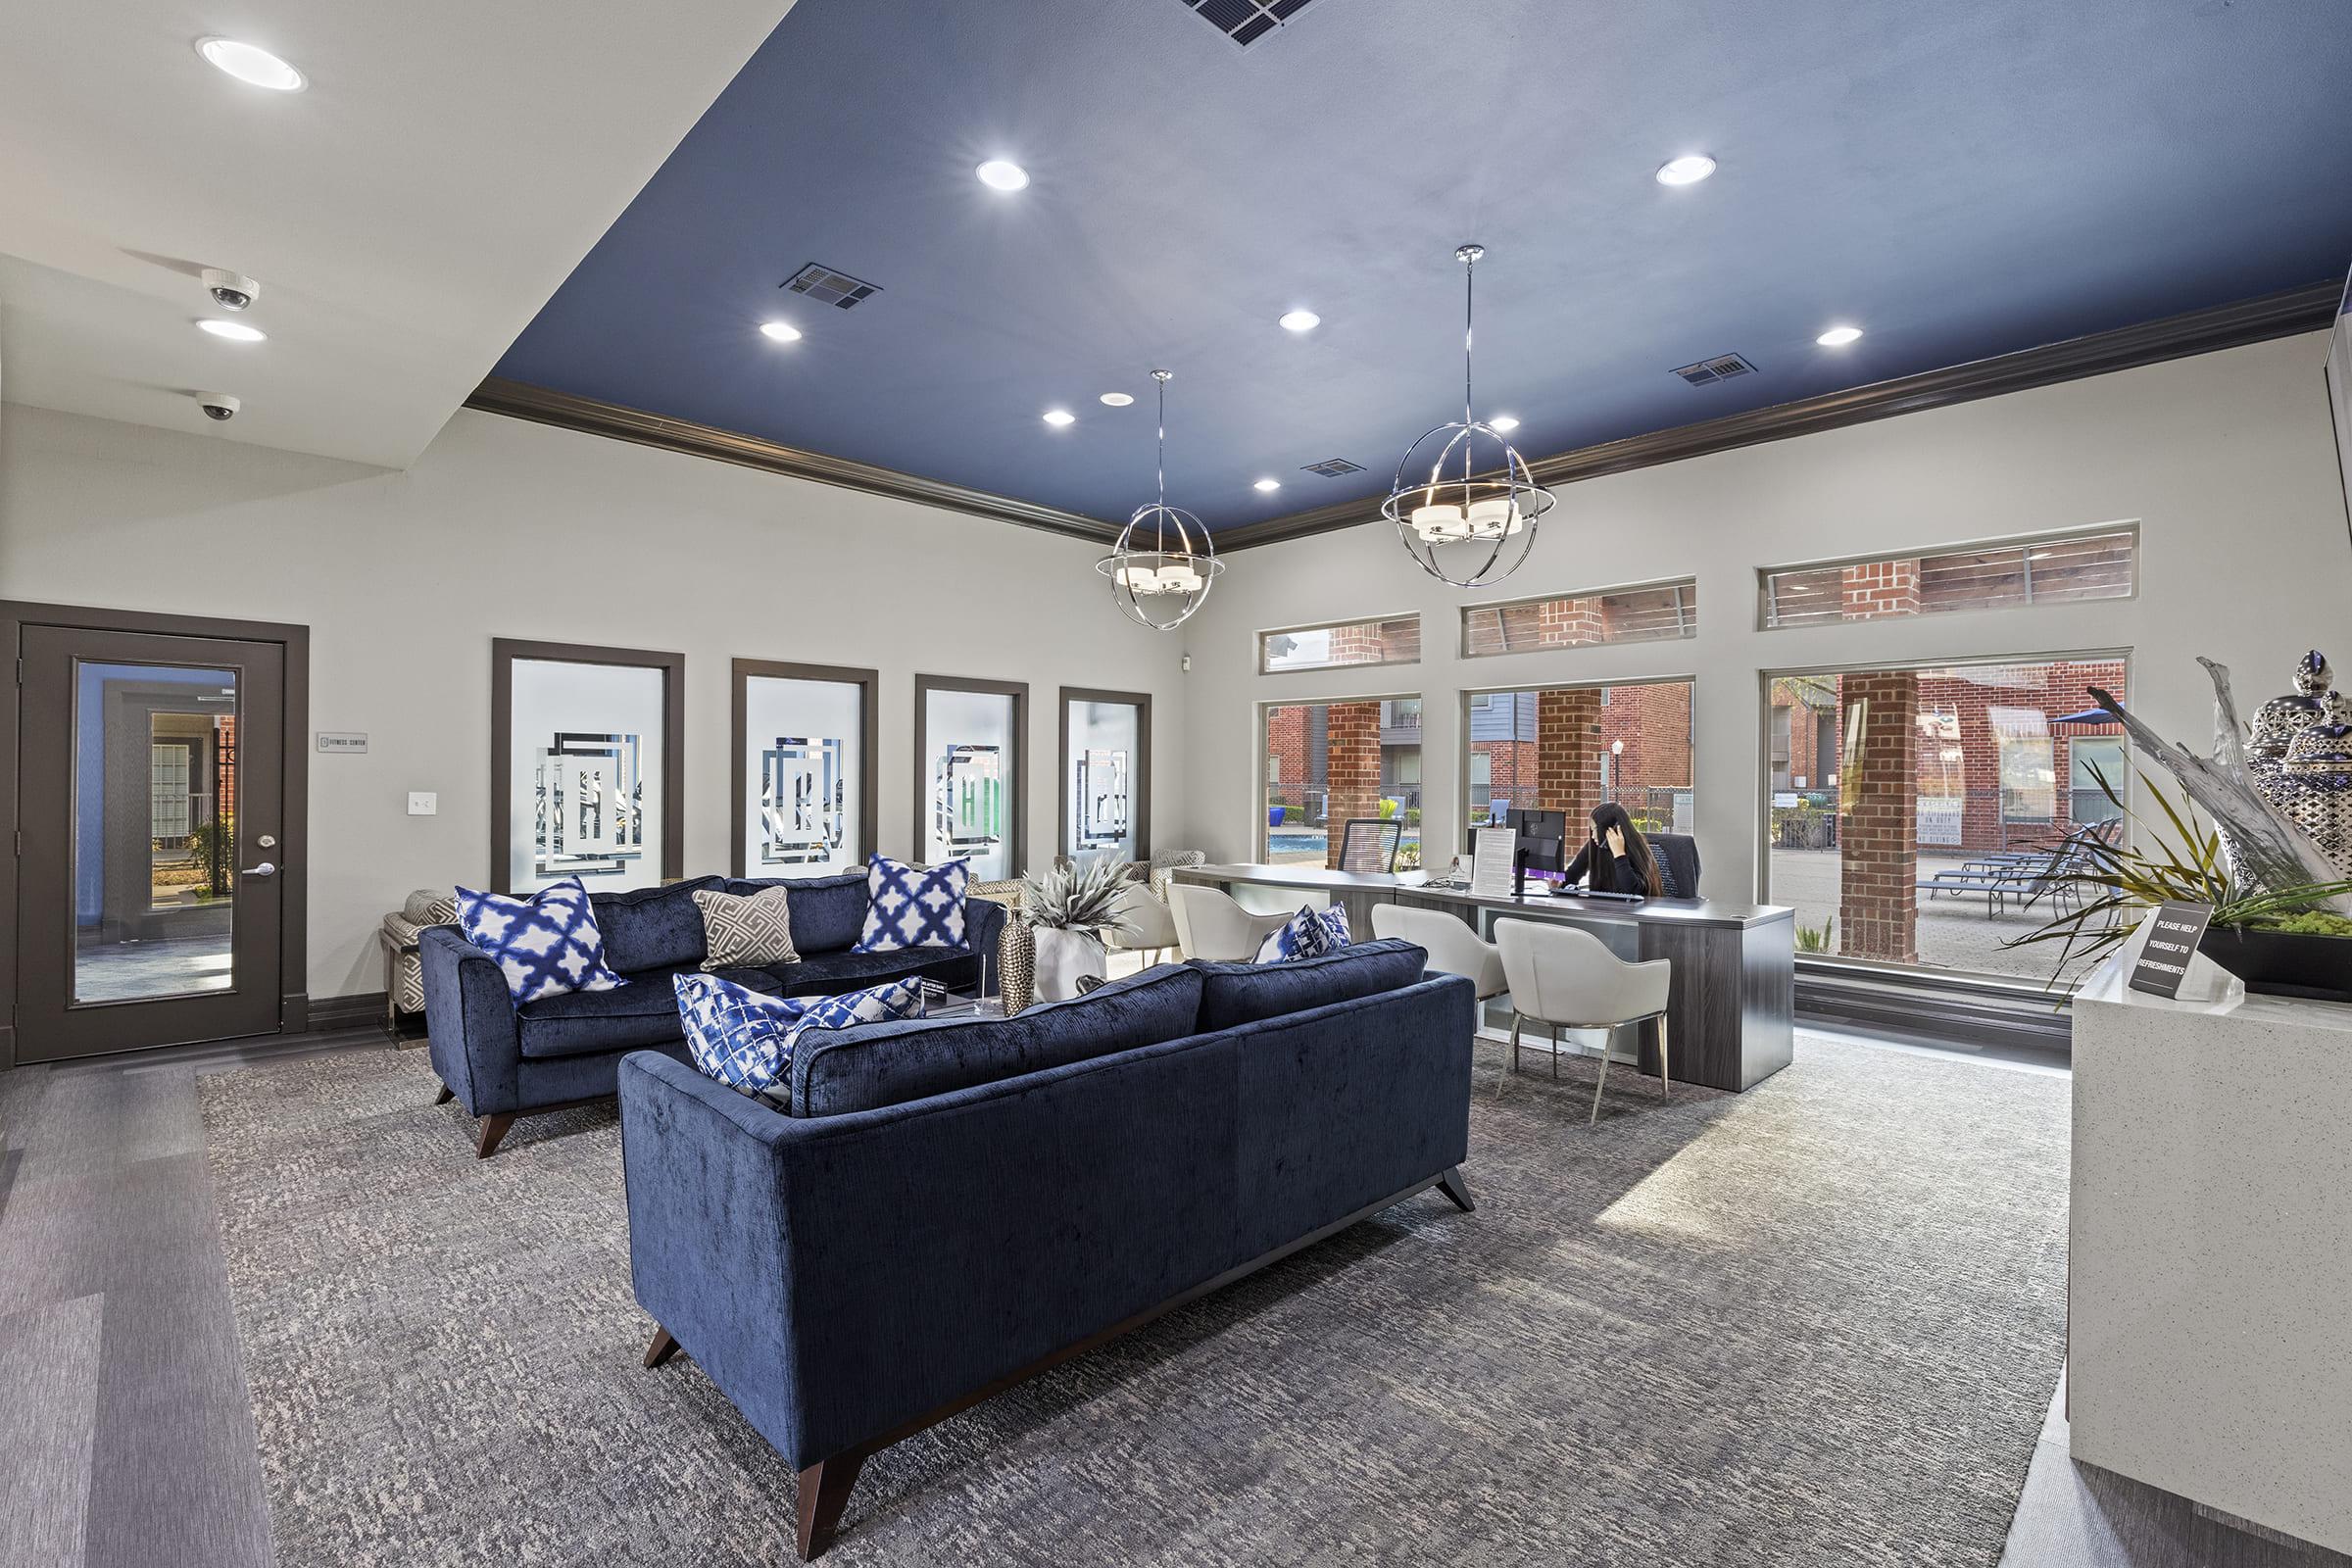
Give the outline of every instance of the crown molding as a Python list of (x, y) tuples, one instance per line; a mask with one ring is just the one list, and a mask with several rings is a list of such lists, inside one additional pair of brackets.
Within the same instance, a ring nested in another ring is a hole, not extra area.
[(1106, 545), (1116, 542), (1118, 526), (1070, 512), (850, 460), (789, 447), (764, 439), (492, 375), (464, 404), (466, 408), (931, 506)]
[[(1937, 369), (1569, 451), (1529, 462), (1536, 482), (1547, 487), (1654, 466), (2325, 328), (2333, 321), (2342, 294), (2341, 284), (2328, 281)], [(1221, 530), (1215, 542), (1221, 554), (1359, 526), (1379, 519), (1379, 499), (1363, 498)]]

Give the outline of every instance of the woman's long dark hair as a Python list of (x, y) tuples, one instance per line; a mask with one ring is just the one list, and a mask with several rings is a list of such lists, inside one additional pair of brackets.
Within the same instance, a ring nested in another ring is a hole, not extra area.
[(1592, 870), (1589, 885), (1595, 890), (1618, 891), (1617, 858), (1608, 847), (1607, 834), (1612, 827), (1622, 833), (1626, 860), (1650, 897), (1664, 897), (1664, 886), (1651, 850), (1621, 805), (1605, 803), (1592, 811), (1593, 831)]

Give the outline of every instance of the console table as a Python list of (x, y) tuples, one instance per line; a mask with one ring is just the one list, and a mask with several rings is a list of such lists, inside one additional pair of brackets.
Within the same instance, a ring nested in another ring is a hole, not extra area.
[(1175, 878), (1231, 892), (1241, 887), (1323, 895), (1346, 910), (1351, 931), (1368, 937), (1373, 906), (1385, 903), (1441, 909), (1458, 916), (1491, 941), (1495, 920), (1506, 918), (1569, 923), (1591, 931), (1629, 961), (1667, 958), (1675, 964), (1668, 1012), (1673, 1079), (1732, 1091), (1745, 1090), (1789, 1063), (1793, 1049), (1794, 920), (1792, 908), (1710, 900), (1653, 899), (1631, 903), (1564, 898), (1535, 892), (1521, 898), (1480, 896), (1463, 889), (1409, 883), (1393, 874), (1343, 872), (1310, 865), (1214, 863), (1178, 869)]

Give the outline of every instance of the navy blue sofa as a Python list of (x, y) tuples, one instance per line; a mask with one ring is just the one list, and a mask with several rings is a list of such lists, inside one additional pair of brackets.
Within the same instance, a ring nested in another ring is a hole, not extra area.
[(621, 1064), (622, 1137), (635, 1297), (657, 1322), (648, 1368), (682, 1349), (799, 1472), (799, 1546), (806, 1558), (824, 1546), (866, 1456), (1014, 1383), (1434, 1185), (1464, 1210), (1475, 988), (1461, 976), (1427, 976), (1421, 948), (1389, 940), (1292, 964), (1172, 964), (999, 1021), (911, 1020), (804, 1036), (795, 1051), (788, 1108), (748, 1097), (664, 1054), (635, 1054)]
[(784, 885), (798, 963), (716, 970), (722, 977), (767, 995), (833, 995), (913, 975), (964, 990), (980, 980), (980, 955), (995, 953), (1005, 909), (987, 900), (967, 900), (965, 948), (921, 947), (872, 955), (853, 952), (867, 911), (867, 878), (863, 871), (811, 879), (736, 880), (710, 875), (657, 887), (591, 896), (609, 965), (630, 983), (616, 989), (564, 995), (515, 1005), (498, 965), (450, 926), (427, 929), (419, 944), (431, 1059), (443, 1085), (440, 1102), (455, 1098), (478, 1120), (477, 1157), (489, 1157), (517, 1115), (557, 1109), (614, 1095), (620, 1059), (629, 1052), (651, 1048), (687, 1058), (671, 975), (699, 968), (708, 954), (696, 889), (746, 894)]

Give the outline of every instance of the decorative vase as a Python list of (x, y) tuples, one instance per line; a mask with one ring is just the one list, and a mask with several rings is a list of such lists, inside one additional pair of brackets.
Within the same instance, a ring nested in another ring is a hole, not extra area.
[(998, 964), (999, 993), (1004, 1015), (1009, 1017), (1030, 1006), (1035, 999), (1036, 945), (1034, 927), (1016, 913), (1004, 922), (999, 942)]
[(1039, 926), (1035, 931), (1035, 988), (1037, 999), (1047, 1001), (1064, 1000), (1080, 995), (1079, 982), (1084, 977), (1103, 978), (1106, 970), (1106, 953), (1102, 939), (1087, 932)]

